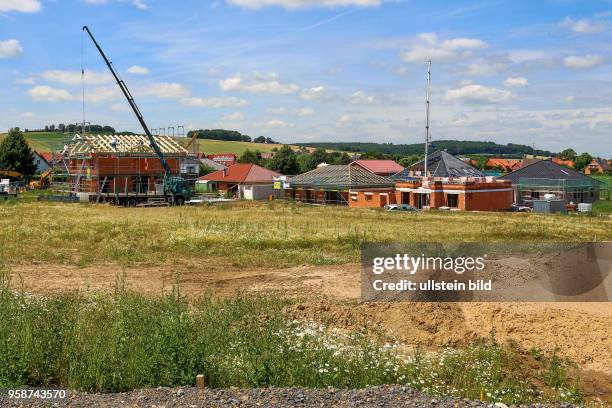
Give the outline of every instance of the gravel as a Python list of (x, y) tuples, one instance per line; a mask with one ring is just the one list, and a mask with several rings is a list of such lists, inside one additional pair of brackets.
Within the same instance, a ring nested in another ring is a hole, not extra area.
[[(301, 407), (305, 408), (334, 407), (338, 408), (347, 407), (415, 407), (457, 408), (471, 407), (506, 408), (506, 404), (475, 401), (453, 398), (436, 398), (404, 386), (379, 386), (356, 390), (350, 390), (330, 388), (318, 389), (291, 388), (229, 389), (206, 389), (201, 393), (195, 388), (161, 388), (136, 390), (124, 393), (103, 394), (99, 393), (91, 394), (80, 392), (68, 392), (65, 399), (46, 400), (26, 399), (17, 400), (9, 399), (6, 390), (0, 394), (0, 407), (88, 407), (116, 408), (123, 407), (169, 408), (176, 407), (196, 408), (205, 407), (239, 407), (243, 408), (268, 407)], [(537, 404), (532, 407), (553, 407), (572, 408), (572, 404), (545, 405)]]

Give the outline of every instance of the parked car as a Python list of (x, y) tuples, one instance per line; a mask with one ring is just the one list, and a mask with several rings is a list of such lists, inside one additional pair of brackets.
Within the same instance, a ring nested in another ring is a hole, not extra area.
[(389, 204), (384, 207), (386, 211), (417, 211), (417, 209), (409, 205), (405, 204)]

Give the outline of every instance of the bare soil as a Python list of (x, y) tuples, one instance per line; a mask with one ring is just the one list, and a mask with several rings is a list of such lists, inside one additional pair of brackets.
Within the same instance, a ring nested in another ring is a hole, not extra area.
[(443, 347), (461, 347), (478, 340), (489, 338), (492, 330), (499, 341), (512, 341), (525, 350), (538, 349), (547, 352), (558, 350), (559, 355), (570, 358), (580, 366), (584, 385), (591, 396), (612, 402), (612, 303), (359, 303), (360, 289), (360, 266), (356, 264), (336, 266), (302, 266), (284, 269), (235, 269), (220, 260), (204, 265), (185, 262), (160, 266), (138, 265), (123, 268), (115, 265), (99, 265), (82, 268), (64, 265), (34, 264), (15, 265), (11, 269), (13, 283), (28, 292), (51, 294), (74, 290), (112, 290), (120, 280), (129, 288), (150, 295), (159, 294), (180, 280), (182, 292), (193, 298), (207, 292), (223, 296), (238, 292), (251, 293), (273, 292), (300, 299), (288, 312), (295, 317), (329, 322), (337, 327), (383, 333), (387, 338), (434, 351)]

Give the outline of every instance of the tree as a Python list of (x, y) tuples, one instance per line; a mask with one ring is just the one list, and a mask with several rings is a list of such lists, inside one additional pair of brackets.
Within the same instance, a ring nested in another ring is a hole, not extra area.
[(284, 145), (278, 151), (273, 158), (270, 163), (270, 169), (271, 169), (282, 174), (290, 175), (294, 175), (299, 173), (299, 166), (296, 158), (296, 154), (289, 145)]
[(254, 139), (253, 140), (254, 143), (266, 143), (266, 138), (263, 136), (259, 136)]
[(582, 171), (592, 160), (592, 156), (588, 153), (585, 152), (576, 157), (575, 162), (575, 169), (578, 171)]
[(558, 153), (558, 158), (564, 160), (570, 160), (574, 161), (577, 157), (577, 153), (573, 149), (569, 148)]
[(34, 161), (34, 156), (23, 135), (19, 128), (14, 128), (9, 131), (7, 136), (0, 144), (0, 169), (15, 171), (20, 173), (27, 177), (31, 176), (36, 172), (37, 167)]
[(244, 153), (236, 160), (240, 163), (247, 163), (258, 164), (260, 163), (260, 159), (257, 153), (248, 149), (244, 151)]
[(409, 168), (411, 166), (415, 163), (421, 160), (421, 156), (417, 155), (408, 155), (410, 156), (405, 156), (398, 160), (398, 164), (405, 168)]
[(203, 163), (200, 163), (199, 168), (199, 175), (201, 176), (206, 175), (212, 173), (216, 171), (214, 168)]

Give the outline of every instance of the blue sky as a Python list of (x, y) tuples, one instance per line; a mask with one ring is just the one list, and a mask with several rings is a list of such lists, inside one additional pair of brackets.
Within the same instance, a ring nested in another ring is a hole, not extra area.
[(86, 120), (138, 132), (138, 125), (90, 41), (81, 34), (80, 26), (87, 24), (128, 84), (150, 127), (229, 128), (254, 136), (265, 135), (283, 142), (336, 141), (362, 141), (416, 143), (424, 138), (425, 59), (433, 59), (432, 139), (489, 140), (502, 143), (521, 143), (555, 151), (568, 147), (612, 158), (612, 1), (489, 1), (485, 2), (382, 0), (219, 0), (213, 1), (107, 0), (0, 0), (0, 131), (14, 126), (33, 128), (49, 123), (74, 123), (82, 121), (81, 59), (86, 69)]

